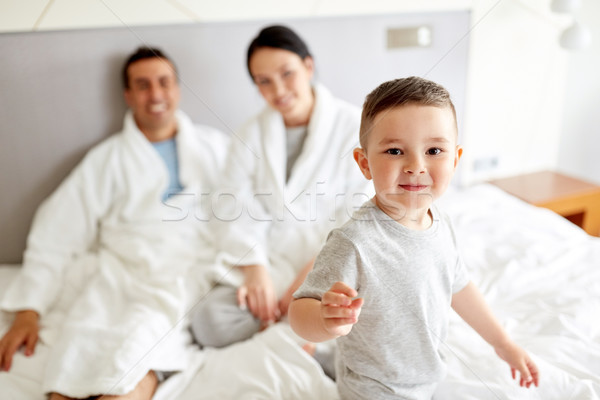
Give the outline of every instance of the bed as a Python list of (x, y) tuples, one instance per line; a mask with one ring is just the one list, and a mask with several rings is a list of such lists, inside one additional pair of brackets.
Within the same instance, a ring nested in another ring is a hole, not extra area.
[[(508, 367), (496, 357), (492, 349), (452, 312), (449, 337), (442, 349), (448, 365), (448, 374), (436, 393), (435, 400), (515, 399), (576, 400), (600, 399), (600, 321), (597, 314), (600, 309), (600, 238), (591, 237), (565, 219), (547, 210), (531, 206), (491, 185), (482, 184), (463, 189), (452, 189), (439, 203), (450, 215), (455, 224), (460, 248), (473, 280), (477, 284), (513, 339), (529, 351), (540, 369), (541, 381), (539, 388), (522, 389), (511, 379)], [(319, 366), (301, 347), (301, 342), (285, 322), (277, 324), (247, 341), (221, 349), (201, 349), (189, 344), (190, 367), (183, 372), (173, 375), (160, 386), (155, 396), (156, 400), (247, 399), (337, 399), (335, 384), (321, 370)], [(40, 342), (35, 356), (30, 358), (17, 354), (11, 374), (0, 372), (1, 399), (44, 399), (39, 389), (39, 380), (47, 349)], [(0, 295), (18, 271), (18, 266), (0, 266)], [(4, 332), (10, 321), (10, 315), (1, 314), (0, 331)]]

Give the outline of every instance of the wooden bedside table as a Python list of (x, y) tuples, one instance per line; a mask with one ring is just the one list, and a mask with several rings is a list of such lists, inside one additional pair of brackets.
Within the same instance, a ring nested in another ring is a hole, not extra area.
[(507, 192), (531, 204), (549, 209), (561, 215), (582, 228), (590, 235), (600, 236), (600, 186), (558, 173), (549, 171), (544, 171), (489, 181), (493, 184)]

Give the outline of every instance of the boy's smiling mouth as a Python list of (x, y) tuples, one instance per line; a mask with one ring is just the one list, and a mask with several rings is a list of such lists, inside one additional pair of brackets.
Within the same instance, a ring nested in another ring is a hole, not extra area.
[(401, 184), (398, 186), (405, 190), (410, 191), (420, 191), (426, 189), (427, 187), (426, 185), (408, 184)]

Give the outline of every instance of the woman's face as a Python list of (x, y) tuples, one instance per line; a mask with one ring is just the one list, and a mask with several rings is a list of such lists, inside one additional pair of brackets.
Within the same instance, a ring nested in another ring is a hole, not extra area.
[(251, 74), (262, 96), (270, 106), (281, 113), (286, 126), (299, 126), (308, 124), (314, 103), (314, 97), (311, 86), (311, 80), (314, 72), (313, 61), (311, 57), (306, 57), (303, 61), (296, 53), (282, 49), (267, 47), (256, 49), (250, 59), (249, 66)]

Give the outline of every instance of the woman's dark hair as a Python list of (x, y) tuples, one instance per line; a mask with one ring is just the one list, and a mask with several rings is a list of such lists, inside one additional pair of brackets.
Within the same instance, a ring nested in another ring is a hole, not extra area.
[(306, 43), (293, 31), (287, 27), (279, 25), (264, 27), (250, 44), (247, 53), (247, 66), (249, 74), (253, 79), (250, 69), (250, 60), (255, 51), (261, 48), (266, 47), (288, 50), (298, 55), (303, 60), (307, 57), (312, 57)]

